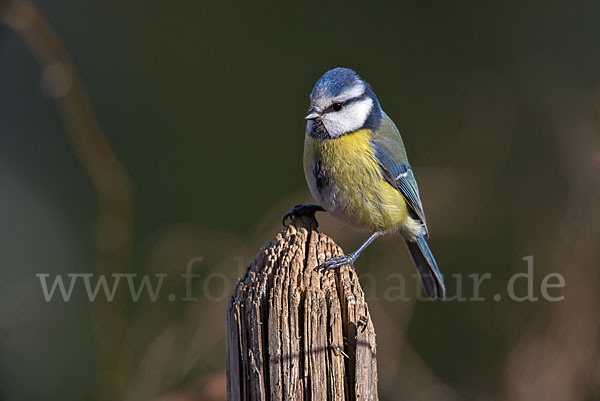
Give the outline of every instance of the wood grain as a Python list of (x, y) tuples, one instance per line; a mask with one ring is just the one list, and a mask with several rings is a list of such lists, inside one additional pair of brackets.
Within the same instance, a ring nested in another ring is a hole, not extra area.
[(307, 216), (295, 220), (277, 235), (274, 241), (266, 243), (235, 287), (229, 302), (227, 312), (227, 387), (229, 401), (248, 400), (378, 400), (375, 333), (366, 302), (356, 273), (347, 266), (325, 273), (315, 270), (318, 264), (343, 252), (332, 239), (316, 230), (316, 221)]

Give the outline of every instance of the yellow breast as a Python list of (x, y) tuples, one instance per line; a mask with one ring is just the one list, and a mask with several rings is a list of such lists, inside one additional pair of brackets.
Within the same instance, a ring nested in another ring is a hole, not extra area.
[[(305, 140), (304, 161), (305, 175), (312, 194), (323, 207), (336, 217), (355, 228), (373, 231), (396, 231), (406, 222), (408, 217), (406, 204), (400, 192), (389, 184), (382, 175), (370, 141), (372, 132), (364, 129), (333, 139), (317, 139), (307, 136)], [(321, 180), (317, 183), (316, 170), (321, 170)], [(316, 169), (317, 164), (321, 165)]]

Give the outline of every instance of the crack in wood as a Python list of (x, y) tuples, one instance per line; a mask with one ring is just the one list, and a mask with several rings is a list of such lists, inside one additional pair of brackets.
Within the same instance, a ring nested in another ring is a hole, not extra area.
[(276, 236), (275, 240), (265, 244), (234, 289), (227, 308), (227, 388), (229, 401), (330, 400), (335, 401), (378, 400), (375, 333), (366, 302), (355, 272), (347, 266), (324, 274), (314, 270), (322, 259), (342, 254), (342, 250), (327, 236), (316, 231), (316, 224), (309, 218), (298, 218)]

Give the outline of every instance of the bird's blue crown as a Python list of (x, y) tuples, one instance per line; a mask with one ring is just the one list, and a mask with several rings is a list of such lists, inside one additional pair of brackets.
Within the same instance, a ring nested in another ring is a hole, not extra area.
[(358, 75), (356, 72), (348, 68), (338, 67), (326, 72), (316, 83), (313, 89), (311, 96), (326, 94), (330, 97), (339, 96), (343, 91), (360, 83), (367, 84)]

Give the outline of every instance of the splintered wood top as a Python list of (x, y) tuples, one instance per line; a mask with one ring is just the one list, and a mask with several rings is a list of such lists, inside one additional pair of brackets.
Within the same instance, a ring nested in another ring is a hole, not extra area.
[(330, 237), (317, 231), (315, 221), (308, 218), (299, 218), (277, 235), (275, 240), (265, 244), (234, 289), (227, 310), (228, 335), (227, 346), (228, 400), (377, 400), (377, 379), (375, 334), (364, 295), (355, 272), (347, 266), (324, 273), (315, 268), (327, 259), (343, 253)]

